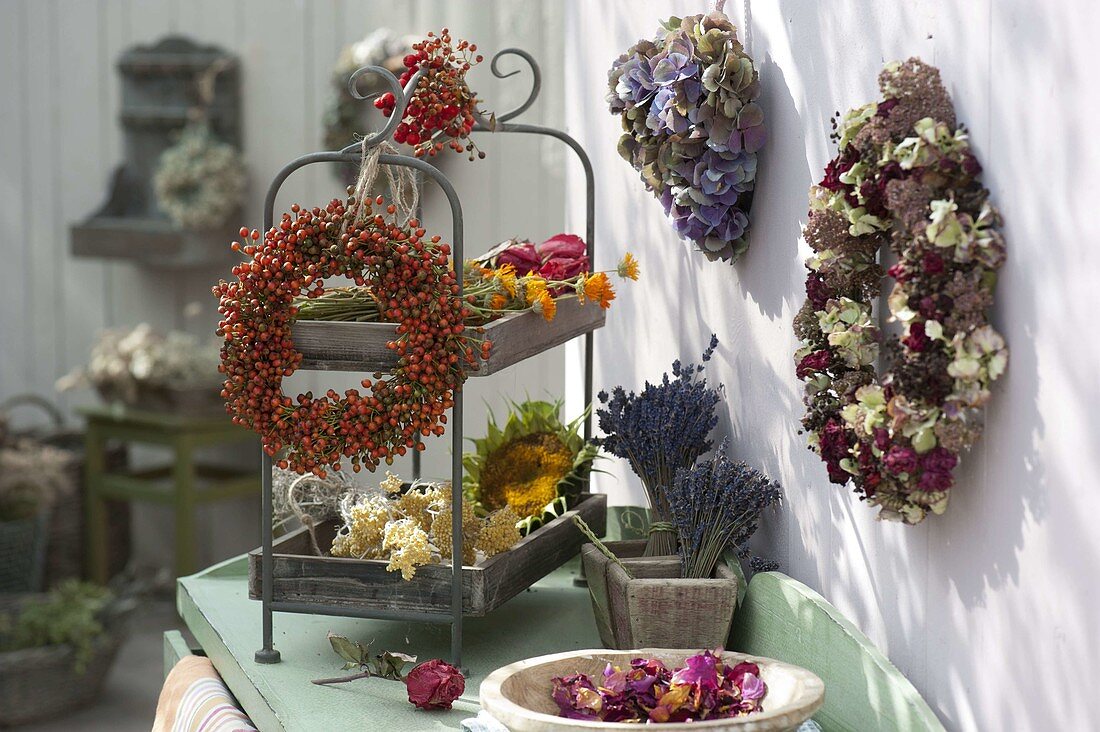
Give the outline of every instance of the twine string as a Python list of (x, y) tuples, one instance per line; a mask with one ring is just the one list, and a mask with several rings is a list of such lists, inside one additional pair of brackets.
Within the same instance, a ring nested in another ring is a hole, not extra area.
[[(359, 172), (354, 188), (355, 201), (361, 202), (371, 197), (374, 185), (383, 168), (389, 190), (389, 200), (395, 208), (398, 221), (407, 221), (414, 217), (419, 206), (419, 191), (414, 170), (406, 166), (382, 165), (379, 158), (384, 154), (399, 154), (398, 150), (389, 140), (373, 146), (368, 146), (364, 138)], [(359, 205), (356, 215), (356, 223), (363, 223), (367, 217), (367, 209)]]
[(307, 513), (302, 507), (297, 494), (299, 486), (308, 475), (302, 475), (295, 479), (293, 483), (289, 486), (287, 493), (287, 503), (295, 516), (307, 530), (312, 547), (317, 556), (324, 556), (318, 543), (316, 535), (316, 524), (312, 516)]
[(676, 533), (676, 528), (673, 523), (666, 521), (657, 521), (650, 524), (647, 534), (651, 535), (655, 533), (661, 532)]

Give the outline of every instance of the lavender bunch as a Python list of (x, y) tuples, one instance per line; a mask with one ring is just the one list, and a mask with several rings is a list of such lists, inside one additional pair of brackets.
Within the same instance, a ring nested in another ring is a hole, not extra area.
[(780, 500), (779, 485), (745, 463), (732, 461), (726, 456), (727, 444), (724, 440), (713, 458), (697, 462), (693, 467), (680, 469), (666, 491), (673, 521), (678, 532), (683, 578), (710, 578), (717, 563), (727, 548), (737, 548), (741, 555), (747, 553), (746, 544), (758, 527), (760, 517), (765, 508)]
[[(705, 378), (699, 376), (704, 369), (702, 364), (683, 364), (677, 359), (672, 366), (672, 375), (665, 373), (659, 384), (646, 383), (641, 393), (627, 392), (620, 386), (613, 389), (610, 395), (603, 390), (597, 396), (603, 406), (596, 411), (600, 428), (605, 436), (596, 440), (597, 444), (611, 454), (626, 459), (643, 483), (654, 520), (646, 555), (672, 554), (675, 549), (675, 535), (669, 526), (670, 514), (666, 490), (679, 469), (690, 467), (698, 457), (711, 449), (710, 431), (717, 425), (716, 407), (720, 399), (719, 388), (708, 388)], [(702, 363), (710, 361), (718, 342), (717, 337), (712, 334), (709, 346), (702, 354)]]

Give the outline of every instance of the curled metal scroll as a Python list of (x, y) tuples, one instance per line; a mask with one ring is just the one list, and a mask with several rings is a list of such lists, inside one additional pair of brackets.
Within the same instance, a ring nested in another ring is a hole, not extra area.
[(364, 95), (358, 90), (358, 80), (364, 76), (371, 75), (379, 77), (395, 97), (395, 107), (386, 124), (380, 131), (365, 137), (363, 141), (355, 143), (352, 148), (372, 147), (391, 137), (404, 116), (405, 110), (412, 95), (426, 69), (419, 69), (409, 80), (403, 89), (396, 75), (383, 67), (373, 65), (361, 67), (351, 74), (348, 80), (348, 93), (357, 100), (369, 101), (384, 92), (376, 92)]
[(503, 113), (496, 114), (496, 121), (505, 122), (518, 116), (527, 110), (536, 100), (541, 89), (541, 71), (534, 57), (525, 50), (517, 48), (507, 48), (496, 53), (491, 60), (490, 68), (494, 76), (499, 79), (509, 78), (522, 72), (521, 68), (504, 74), (500, 69), (499, 61), (506, 56), (518, 56), (526, 62), (532, 74), (532, 87), (526, 100), (516, 108)]

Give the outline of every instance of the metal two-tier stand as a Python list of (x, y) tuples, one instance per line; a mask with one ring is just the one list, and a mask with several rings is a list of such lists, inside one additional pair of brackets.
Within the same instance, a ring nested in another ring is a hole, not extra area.
[[(255, 653), (255, 661), (267, 664), (280, 662), (280, 652), (273, 647), (273, 612), (316, 614), (451, 624), (452, 659), (456, 666), (461, 664), (463, 605), (463, 578), (461, 562), (451, 561), (449, 612), (372, 607), (309, 601), (276, 600), (274, 593), (274, 571), (272, 511), (272, 459), (264, 452), (262, 462), (262, 543), (260, 565), (263, 647)], [(264, 213), (264, 231), (273, 227), (276, 196), (285, 180), (298, 169), (316, 163), (357, 163), (366, 151), (391, 139), (422, 72), (413, 76), (403, 90), (395, 76), (382, 67), (370, 66), (359, 69), (349, 80), (350, 91), (357, 99), (370, 99), (357, 91), (356, 81), (364, 75), (378, 75), (393, 94), (397, 104), (384, 129), (341, 150), (308, 154), (293, 160), (277, 173), (266, 194)], [(586, 184), (586, 238), (589, 261), (594, 263), (594, 180), (590, 159), (577, 141), (560, 130), (536, 125), (511, 123), (535, 102), (541, 87), (541, 73), (535, 59), (522, 49), (508, 48), (496, 54), (489, 65), (494, 76), (503, 79), (521, 72), (502, 73), (498, 64), (505, 56), (515, 56), (526, 62), (532, 75), (532, 87), (525, 101), (514, 109), (496, 116), (494, 123), (481, 118), (472, 131), (479, 132), (532, 134), (557, 138), (574, 151), (583, 166)], [(602, 310), (598, 316), (586, 316), (589, 320), (559, 327), (545, 339), (514, 337), (511, 353), (499, 353), (494, 339), (493, 363), (470, 370), (470, 375), (485, 375), (584, 333), (585, 340), (584, 403), (591, 403), (593, 375), (592, 330), (603, 323)], [(303, 353), (303, 368), (354, 370), (369, 372), (392, 369), (394, 362), (381, 360), (376, 347), (365, 348), (357, 336), (326, 350), (323, 343), (309, 345), (318, 352), (311, 354), (298, 333), (300, 324), (295, 324), (295, 344)], [(379, 164), (411, 168), (438, 184), (450, 204), (453, 226), (453, 258), (461, 293), (464, 256), (463, 215), (459, 196), (449, 179), (433, 165), (408, 155), (381, 154)], [(460, 390), (454, 394), (454, 404), (449, 426), (451, 433), (451, 484), (453, 516), (460, 516), (462, 499), (463, 397)], [(343, 329), (342, 334), (371, 331), (376, 342), (394, 339), (393, 329), (385, 324), (355, 324), (360, 330)], [(452, 558), (462, 558), (463, 531), (453, 531)], [(514, 321), (519, 326), (542, 323), (538, 316)], [(419, 453), (414, 451), (413, 477), (419, 477)], [(591, 415), (585, 420), (585, 439), (591, 439)], [(512, 334), (523, 335), (517, 327)]]

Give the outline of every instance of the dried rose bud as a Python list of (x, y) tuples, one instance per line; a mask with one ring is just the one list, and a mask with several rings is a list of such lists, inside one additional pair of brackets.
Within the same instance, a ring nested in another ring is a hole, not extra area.
[(453, 703), (465, 690), (465, 680), (461, 672), (453, 666), (439, 659), (434, 659), (416, 666), (405, 678), (409, 702), (422, 709), (450, 709)]

